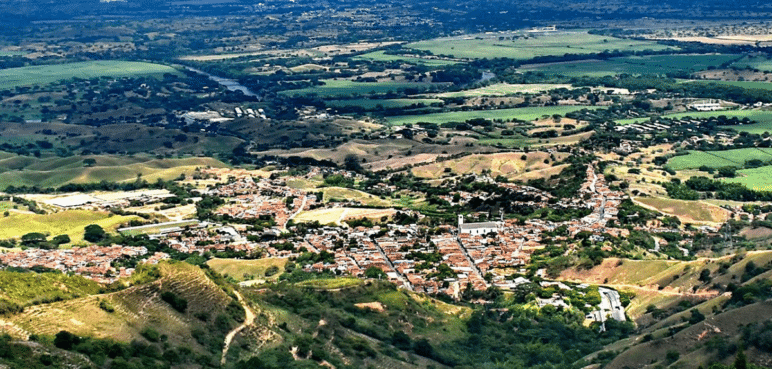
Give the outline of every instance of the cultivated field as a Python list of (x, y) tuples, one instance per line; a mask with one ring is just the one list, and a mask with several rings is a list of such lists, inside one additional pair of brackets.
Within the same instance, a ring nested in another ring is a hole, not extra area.
[(653, 197), (639, 197), (634, 199), (635, 202), (648, 208), (656, 210), (664, 214), (677, 217), (683, 223), (708, 223), (712, 224), (723, 223), (729, 219), (730, 212), (717, 206), (699, 201), (690, 201)]
[(428, 106), (432, 104), (443, 104), (443, 100), (437, 99), (385, 99), (381, 100), (375, 99), (352, 99), (350, 100), (333, 100), (325, 101), (325, 105), (332, 107), (360, 107), (367, 110), (376, 108), (379, 106), (385, 109), (396, 108), (403, 108), (410, 107), (414, 105), (422, 104)]
[[(766, 131), (772, 130), (772, 111), (756, 110), (722, 110), (724, 111), (704, 112), (687, 112), (663, 115), (662, 118), (677, 119), (689, 117), (695, 119), (705, 119), (714, 117), (725, 116), (728, 118), (736, 118), (741, 119), (746, 118), (759, 123), (753, 124), (732, 126), (728, 127), (738, 131), (746, 131), (752, 133), (762, 133)], [(623, 125), (648, 122), (650, 118), (630, 118), (615, 121), (616, 124)]]
[[(0, 160), (0, 190), (10, 186), (27, 186), (56, 187), (68, 183), (93, 183), (105, 180), (111, 182), (134, 181), (140, 174), (146, 181), (154, 181), (158, 179), (170, 180), (178, 177), (184, 173), (190, 174), (197, 168), (210, 166), (215, 167), (226, 167), (226, 164), (211, 158), (159, 159), (152, 157), (134, 157), (122, 156), (94, 155), (92, 156), (73, 156), (64, 158), (56, 157), (39, 159), (32, 157), (13, 156)], [(85, 167), (83, 161), (86, 157), (96, 159), (96, 164), (92, 167)]]
[(606, 36), (593, 35), (582, 32), (561, 32), (548, 35), (531, 36), (527, 39), (501, 40), (496, 36), (472, 37), (474, 36), (443, 38), (412, 43), (405, 46), (414, 49), (431, 51), (434, 55), (448, 55), (459, 58), (494, 58), (498, 57), (525, 60), (540, 56), (572, 54), (588, 54), (601, 52), (605, 50), (628, 50), (632, 51), (655, 50), (662, 50), (668, 47), (651, 42), (627, 40)]
[(503, 96), (521, 93), (537, 93), (549, 91), (555, 89), (563, 88), (570, 89), (572, 85), (562, 84), (515, 84), (499, 83), (475, 89), (453, 92), (449, 92), (436, 95), (443, 98), (465, 97), (501, 96)]
[(45, 215), (12, 213), (7, 217), (1, 218), (0, 239), (19, 238), (25, 234), (33, 232), (47, 233), (51, 236), (66, 234), (71, 238), (73, 245), (83, 242), (84, 229), (87, 225), (94, 224), (100, 225), (107, 231), (113, 231), (121, 224), (137, 218), (136, 216), (119, 216), (108, 213), (82, 210), (71, 210)]
[(715, 168), (719, 168), (728, 166), (743, 167), (746, 161), (756, 159), (764, 161), (768, 161), (772, 160), (772, 149), (768, 148), (745, 148), (741, 149), (736, 149), (720, 151), (697, 151), (691, 150), (688, 155), (677, 156), (670, 159), (666, 165), (669, 168), (676, 170), (695, 169), (704, 166)]
[(324, 85), (301, 89), (282, 91), (281, 94), (293, 96), (299, 96), (315, 94), (321, 97), (352, 96), (383, 94), (390, 92), (396, 92), (402, 89), (413, 88), (424, 88), (432, 86), (434, 84), (419, 82), (393, 82), (389, 81), (377, 82), (357, 82), (350, 80), (343, 80), (327, 79), (322, 81)]
[(765, 166), (763, 167), (738, 170), (737, 172), (739, 176), (734, 178), (723, 178), (722, 180), (726, 182), (740, 183), (753, 190), (760, 191), (772, 191), (772, 166)]
[(585, 109), (592, 110), (601, 109), (601, 107), (587, 106), (550, 106), (546, 107), (533, 107), (489, 110), (449, 112), (419, 115), (410, 115), (386, 117), (386, 121), (392, 125), (415, 124), (421, 122), (440, 124), (450, 122), (464, 122), (471, 119), (480, 118), (492, 120), (511, 120), (516, 119), (526, 121), (532, 121), (540, 118), (546, 115), (552, 115), (556, 114), (564, 116), (567, 113)]
[(89, 61), (56, 65), (34, 66), (6, 69), (0, 70), (0, 89), (7, 89), (19, 86), (41, 85), (67, 79), (76, 78), (88, 79), (107, 76), (116, 77), (121, 77), (141, 75), (161, 75), (167, 73), (177, 73), (176, 69), (163, 65), (140, 62), (116, 61)]
[(606, 60), (596, 60), (525, 65), (519, 68), (524, 71), (538, 71), (550, 74), (574, 77), (583, 76), (591, 76), (596, 77), (609, 75), (626, 74), (641, 75), (664, 74), (669, 72), (684, 71), (694, 72), (704, 70), (710, 67), (716, 67), (740, 58), (740, 55), (728, 54), (710, 54), (708, 55), (674, 55), (613, 58)]
[(410, 64), (430, 66), (445, 66), (457, 63), (453, 61), (423, 58), (403, 56), (399, 55), (391, 55), (387, 54), (383, 51), (376, 51), (369, 53), (363, 54), (356, 57), (354, 59), (375, 61), (384, 62), (391, 62), (396, 61)]

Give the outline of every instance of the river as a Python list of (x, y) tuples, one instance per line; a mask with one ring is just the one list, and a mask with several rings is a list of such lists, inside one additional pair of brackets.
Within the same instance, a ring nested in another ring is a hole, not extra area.
[(234, 80), (226, 78), (216, 76), (200, 70), (194, 68), (188, 67), (184, 67), (187, 69), (196, 73), (202, 74), (227, 88), (230, 91), (241, 91), (244, 95), (252, 97), (258, 97), (258, 95), (254, 93), (246, 87)]

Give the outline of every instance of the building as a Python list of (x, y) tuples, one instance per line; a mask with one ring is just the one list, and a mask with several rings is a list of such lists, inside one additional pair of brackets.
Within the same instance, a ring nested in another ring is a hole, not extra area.
[(706, 101), (702, 101), (691, 104), (688, 107), (693, 110), (700, 111), (715, 111), (724, 109), (723, 108), (718, 100), (710, 100)]
[(485, 222), (469, 223), (465, 223), (463, 215), (458, 215), (458, 230), (459, 234), (484, 235), (493, 232), (498, 233), (504, 224), (501, 222)]

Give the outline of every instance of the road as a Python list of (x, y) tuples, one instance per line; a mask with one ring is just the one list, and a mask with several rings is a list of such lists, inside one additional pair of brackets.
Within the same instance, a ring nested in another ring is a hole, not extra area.
[(307, 202), (308, 196), (304, 196), (301, 205), (298, 210), (289, 217), (286, 222), (282, 225), (282, 229), (286, 230), (286, 227), (287, 223), (295, 217), (304, 210), (305, 207)]
[(484, 278), (482, 273), (478, 266), (475, 264), (468, 252), (459, 238), (456, 238), (457, 243), (462, 251), (463, 254), (467, 260), (471, 267), (480, 279), (482, 280), (486, 287), (489, 287), (490, 285)]
[(241, 331), (248, 326), (253, 324), (255, 317), (255, 315), (250, 308), (239, 292), (234, 290), (234, 292), (245, 311), (245, 321), (239, 326), (229, 332), (226, 336), (224, 342), (224, 346), (222, 355), (221, 360), (221, 364), (225, 365), (227, 353), (234, 337)]

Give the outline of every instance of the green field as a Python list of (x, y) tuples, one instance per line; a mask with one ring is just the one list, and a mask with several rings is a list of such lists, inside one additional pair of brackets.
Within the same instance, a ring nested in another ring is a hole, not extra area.
[(325, 85), (294, 90), (282, 91), (281, 94), (293, 96), (299, 96), (315, 94), (321, 97), (350, 96), (357, 96), (377, 94), (384, 94), (390, 92), (396, 92), (401, 89), (412, 88), (424, 88), (432, 86), (438, 86), (437, 84), (413, 82), (357, 82), (349, 80), (341, 80), (327, 79), (322, 81)]
[(402, 56), (398, 55), (393, 55), (387, 54), (383, 51), (377, 51), (360, 55), (353, 59), (376, 61), (383, 62), (392, 62), (396, 61), (411, 64), (430, 66), (443, 66), (456, 64), (456, 62), (444, 60), (436, 60)]
[(198, 225), (200, 222), (197, 220), (189, 220), (191, 221), (175, 222), (172, 224), (160, 224), (157, 226), (136, 229), (122, 230), (120, 232), (121, 234), (133, 236), (146, 234), (148, 235), (157, 234), (165, 230), (179, 227), (183, 228), (189, 226)]
[(24, 306), (48, 301), (67, 300), (81, 296), (99, 293), (101, 286), (97, 283), (79, 276), (71, 276), (61, 273), (25, 273), (0, 271), (0, 298)]
[(608, 50), (642, 51), (647, 50), (663, 50), (669, 47), (655, 43), (621, 39), (608, 36), (591, 35), (584, 32), (567, 32), (558, 34), (538, 36), (527, 39), (505, 40), (500, 40), (496, 37), (461, 37), (443, 38), (412, 43), (405, 47), (410, 48), (430, 51), (436, 55), (449, 55), (459, 58), (509, 58), (521, 60), (525, 60), (540, 56), (558, 56), (566, 54), (593, 54)]
[[(687, 112), (665, 115), (661, 116), (662, 118), (677, 119), (688, 117), (696, 119), (704, 119), (714, 117), (725, 116), (729, 118), (735, 117), (741, 119), (746, 118), (772, 127), (772, 111), (750, 110), (723, 110), (725, 111), (701, 112)], [(650, 120), (647, 116), (643, 118), (631, 118), (618, 120), (614, 122), (619, 125), (624, 125), (636, 123), (644, 123)], [(758, 124), (740, 126), (732, 126), (731, 128), (741, 131), (748, 131), (762, 129), (763, 127)]]
[(442, 104), (444, 100), (436, 99), (384, 99), (380, 100), (376, 99), (351, 99), (349, 100), (334, 100), (324, 101), (327, 106), (340, 108), (343, 107), (357, 106), (367, 110), (375, 109), (379, 106), (385, 109), (396, 108), (402, 108), (409, 107), (415, 104), (423, 104), (428, 106), (434, 103), (438, 103)]
[(695, 169), (704, 166), (715, 168), (719, 168), (728, 166), (743, 167), (745, 162), (749, 160), (756, 159), (764, 161), (772, 160), (772, 149), (768, 148), (744, 148), (731, 150), (706, 152), (700, 151), (689, 151), (689, 155), (678, 156), (671, 158), (666, 165), (669, 168), (676, 170)]
[(438, 124), (450, 122), (464, 122), (471, 119), (480, 118), (492, 120), (498, 119), (505, 120), (517, 119), (527, 121), (535, 120), (543, 116), (556, 114), (563, 115), (570, 112), (578, 111), (584, 109), (592, 110), (601, 109), (601, 107), (577, 106), (550, 106), (548, 107), (533, 107), (506, 109), (450, 112), (419, 115), (413, 115), (386, 117), (386, 121), (392, 125), (414, 124), (420, 122), (434, 123)]
[(716, 84), (723, 85), (739, 87), (747, 89), (753, 89), (772, 90), (772, 83), (767, 82), (745, 81), (704, 81), (686, 82), (689, 83)]
[(748, 67), (759, 70), (764, 71), (772, 71), (772, 61), (769, 57), (761, 56), (755, 57), (749, 56), (739, 61), (732, 64), (733, 67), (742, 68)]
[(0, 51), (0, 57), (4, 57), (15, 56), (25, 55), (27, 53), (15, 51)]
[(475, 89), (444, 93), (436, 95), (439, 97), (445, 97), (449, 98), (462, 97), (496, 96), (503, 96), (521, 93), (536, 93), (549, 91), (554, 89), (563, 88), (571, 89), (571, 85), (563, 84), (515, 84), (499, 83)]
[(642, 75), (647, 74), (664, 74), (681, 70), (691, 72), (704, 70), (710, 67), (715, 67), (740, 57), (736, 54), (712, 54), (710, 55), (661, 55), (634, 57), (613, 58), (608, 60), (595, 60), (525, 66), (519, 69), (526, 71), (540, 71), (548, 74), (563, 75), (574, 77), (583, 76), (591, 76), (596, 77), (609, 75), (626, 74)]
[(176, 69), (163, 65), (140, 62), (118, 61), (91, 61), (54, 65), (34, 66), (6, 69), (0, 70), (0, 89), (7, 89), (19, 86), (41, 85), (73, 78), (81, 78), (85, 79), (109, 76), (114, 77), (123, 77), (139, 75), (161, 75), (167, 73), (177, 73)]
[(723, 178), (722, 180), (726, 182), (736, 183), (740, 183), (753, 190), (760, 191), (772, 191), (772, 166), (763, 166), (765, 167), (737, 170), (738, 177), (732, 178)]
[(25, 234), (33, 232), (47, 233), (51, 236), (65, 234), (71, 237), (72, 245), (83, 242), (84, 227), (91, 224), (97, 224), (109, 231), (113, 231), (121, 224), (137, 218), (133, 216), (119, 216), (108, 213), (82, 210), (72, 210), (45, 215), (12, 213), (7, 217), (2, 218), (2, 227), (0, 227), (0, 239), (19, 238)]
[[(68, 183), (95, 183), (103, 180), (112, 182), (129, 181), (136, 180), (138, 173), (147, 181), (154, 181), (160, 178), (166, 180), (174, 179), (183, 173), (191, 173), (198, 167), (226, 167), (225, 163), (209, 158), (159, 159), (152, 157), (109, 156), (105, 155), (87, 156), (53, 157), (40, 159), (32, 157), (14, 155), (7, 158), (0, 157), (0, 191), (10, 186), (27, 186), (56, 187)], [(86, 157), (96, 159), (96, 165), (92, 167), (84, 167), (83, 161)]]

